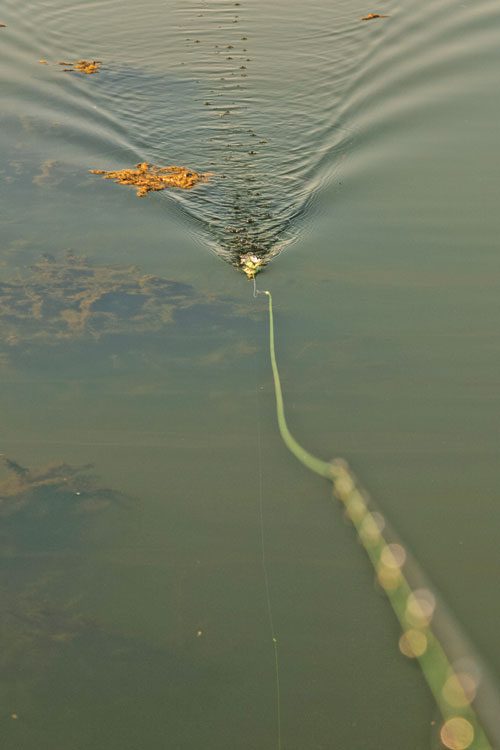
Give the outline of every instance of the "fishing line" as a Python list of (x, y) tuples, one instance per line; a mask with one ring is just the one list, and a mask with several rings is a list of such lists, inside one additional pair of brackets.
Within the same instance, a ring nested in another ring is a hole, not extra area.
[(259, 491), (259, 517), (261, 549), (261, 563), (263, 575), (267, 611), (270, 630), (274, 654), (274, 661), (276, 697), (277, 750), (281, 750), (282, 744), (281, 701), (278, 640), (274, 624), (270, 590), (270, 585), (267, 564), (265, 531), (264, 527), (263, 492), (262, 451), (262, 442), (260, 412), (259, 391), (256, 391), (257, 413), (258, 477)]
[(260, 293), (268, 296), (269, 324), (269, 342), (271, 363), (275, 389), (276, 405), (278, 425), (281, 436), (286, 446), (293, 455), (304, 465), (310, 470), (319, 475), (328, 479), (332, 479), (333, 472), (331, 463), (323, 461), (314, 456), (306, 450), (298, 443), (290, 432), (286, 421), (281, 383), (277, 363), (275, 351), (275, 340), (272, 295), (270, 291), (267, 290)]
[[(416, 562), (387, 526), (385, 519), (376, 509), (344, 461), (339, 459), (327, 462), (315, 457), (301, 446), (291, 434), (286, 421), (283, 396), (275, 349), (275, 335), (272, 296), (269, 290), (259, 291), (253, 278), (254, 297), (265, 294), (268, 298), (269, 336), (269, 352), (274, 384), (277, 420), (280, 434), (288, 450), (308, 469), (333, 483), (333, 494), (344, 506), (347, 518), (351, 521), (376, 573), (377, 582), (385, 593), (402, 628), (399, 649), (404, 656), (417, 660), (443, 718), (439, 739), (448, 750), (494, 750), (489, 739), (498, 739), (498, 701), (496, 691), (486, 684), (479, 660), (462, 635), (458, 626), (449, 617), (426, 582)], [(443, 645), (443, 636), (447, 641), (447, 650)], [(261, 452), (259, 424), (259, 457)], [(263, 560), (265, 565), (265, 549), (263, 545)]]

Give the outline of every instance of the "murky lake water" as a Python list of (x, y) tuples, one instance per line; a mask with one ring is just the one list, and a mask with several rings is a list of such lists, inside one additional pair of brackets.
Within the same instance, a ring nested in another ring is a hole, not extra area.
[[(261, 563), (260, 474), (270, 599), (279, 644), (283, 749), (343, 748), (424, 750), (437, 747), (434, 705), (418, 668), (397, 653), (398, 625), (374, 584), (372, 570), (325, 484), (296, 464), (278, 437), (268, 356), (265, 303), (231, 264), (240, 248), (275, 256), (259, 283), (275, 295), (279, 357), (290, 424), (298, 439), (318, 456), (347, 458), (425, 569), (495, 676), (500, 674), (498, 402), (500, 368), (498, 74), (500, 67), (500, 6), (491, 0), (384, 2), (374, 10), (357, 0), (160, 1), (5, 0), (0, 11), (0, 192), (1, 444), (7, 463), (1, 477), (2, 557), (0, 733), (4, 750), (272, 749), (277, 746), (274, 659)], [(213, 179), (192, 191), (135, 197), (134, 191), (88, 174), (88, 169), (126, 168), (142, 160), (212, 171)], [(97, 76), (61, 73), (59, 60), (102, 59)], [(360, 22), (371, 9), (390, 17)]]

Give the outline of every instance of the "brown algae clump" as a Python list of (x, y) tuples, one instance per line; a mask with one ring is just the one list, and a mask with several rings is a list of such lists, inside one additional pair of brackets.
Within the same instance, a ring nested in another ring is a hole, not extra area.
[(79, 60), (75, 62), (58, 62), (59, 65), (65, 66), (64, 72), (79, 72), (90, 75), (98, 72), (102, 64), (101, 61), (94, 60), (90, 61), (86, 60)]
[(376, 13), (370, 13), (360, 19), (363, 21), (366, 21), (378, 19), (386, 18), (389, 16)]
[(160, 191), (170, 187), (174, 187), (187, 190), (191, 189), (198, 183), (207, 181), (211, 173), (200, 173), (188, 168), (179, 166), (171, 166), (161, 167), (144, 162), (136, 164), (135, 168), (112, 171), (100, 170), (89, 170), (93, 174), (101, 175), (106, 179), (111, 179), (119, 184), (135, 186), (137, 190), (137, 196), (142, 197), (152, 191)]

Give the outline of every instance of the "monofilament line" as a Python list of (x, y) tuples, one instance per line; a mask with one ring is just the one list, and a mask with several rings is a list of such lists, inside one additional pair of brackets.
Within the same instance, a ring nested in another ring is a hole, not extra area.
[(275, 630), (271, 599), (269, 578), (267, 566), (264, 520), (263, 497), (262, 444), (260, 414), (259, 393), (257, 389), (257, 426), (258, 470), (259, 506), (260, 540), (261, 544), (261, 561), (269, 625), (274, 654), (276, 701), (277, 746), (277, 750), (281, 750), (282, 746), (281, 734), (281, 703), (279, 658), (278, 642), (277, 635)]

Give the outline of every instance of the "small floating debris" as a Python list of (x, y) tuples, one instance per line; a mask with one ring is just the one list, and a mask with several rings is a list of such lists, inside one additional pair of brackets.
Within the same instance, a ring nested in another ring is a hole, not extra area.
[(59, 62), (57, 65), (66, 66), (62, 72), (79, 72), (90, 75), (98, 72), (102, 64), (102, 61), (94, 60), (91, 61), (87, 60), (79, 60), (75, 62)]
[(380, 19), (389, 17), (388, 15), (384, 15), (376, 13), (370, 13), (360, 19), (363, 21), (367, 21), (376, 19)]
[(111, 179), (119, 184), (136, 186), (137, 190), (137, 196), (142, 197), (152, 191), (160, 191), (170, 187), (174, 187), (187, 190), (192, 188), (200, 182), (207, 182), (209, 177), (213, 173), (201, 173), (182, 166), (171, 166), (161, 167), (144, 162), (136, 165), (135, 168), (112, 171), (100, 170), (88, 170), (93, 174), (101, 175), (106, 179)]
[(6, 28), (6, 24), (2, 23), (0, 23), (0, 28)]
[(240, 263), (243, 272), (250, 280), (254, 279), (257, 274), (262, 271), (265, 265), (265, 262), (263, 258), (259, 258), (256, 254), (248, 253), (247, 254), (240, 256)]
[(78, 60), (74, 62), (61, 61), (57, 63), (49, 63), (49, 61), (42, 57), (38, 62), (43, 65), (47, 65), (51, 64), (55, 65), (64, 66), (62, 72), (74, 72), (83, 73), (89, 75), (97, 73), (101, 67), (102, 62), (97, 60)]

